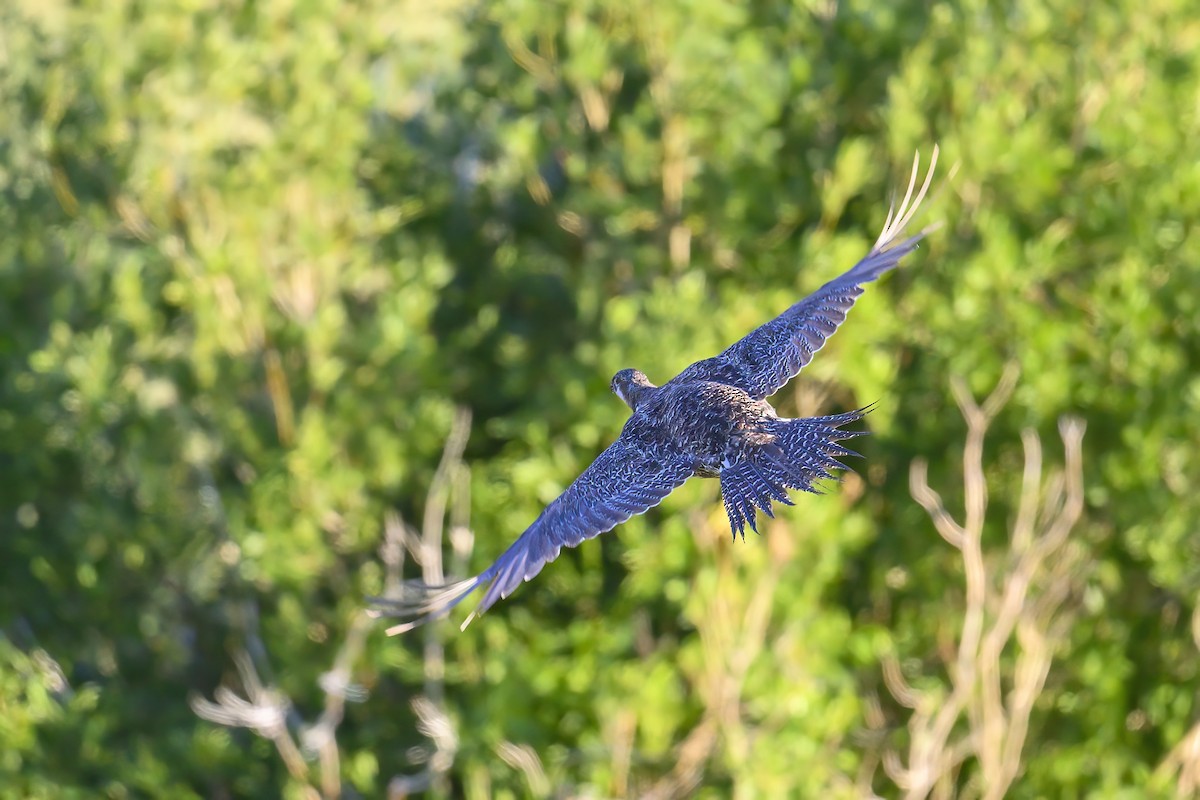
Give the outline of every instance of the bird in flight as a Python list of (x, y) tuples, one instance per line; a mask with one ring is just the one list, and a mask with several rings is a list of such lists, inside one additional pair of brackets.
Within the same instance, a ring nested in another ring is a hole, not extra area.
[(757, 533), (756, 511), (773, 517), (772, 502), (793, 506), (788, 490), (815, 492), (814, 482), (833, 477), (831, 470), (846, 468), (836, 459), (857, 454), (838, 443), (866, 432), (842, 430), (842, 426), (862, 418), (869, 408), (828, 416), (796, 419), (780, 418), (767, 399), (798, 374), (839, 327), (867, 284), (894, 268), (936, 225), (902, 238), (930, 187), (939, 152), (935, 145), (925, 179), (914, 197), (921, 162), (917, 154), (906, 193), (898, 208), (893, 204), (879, 237), (865, 257), (853, 267), (717, 355), (695, 363), (659, 387), (637, 369), (623, 369), (612, 378), (611, 389), (632, 411), (619, 437), (543, 512), (490, 567), (473, 577), (439, 586), (406, 583), (396, 597), (373, 599), (373, 614), (404, 619), (387, 630), (393, 636), (445, 615), (478, 588), (486, 587), (483, 597), (462, 628), (538, 573), (566, 547), (575, 547), (650, 509), (692, 476), (717, 478), (735, 540), (748, 526)]

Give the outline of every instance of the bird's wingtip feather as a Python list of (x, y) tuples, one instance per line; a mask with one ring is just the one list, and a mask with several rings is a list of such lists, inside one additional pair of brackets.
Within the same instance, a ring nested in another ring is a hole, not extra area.
[[(928, 169), (918, 191), (917, 182), (920, 172), (920, 152), (916, 152), (908, 186), (898, 209), (893, 203), (881, 232), (873, 247), (873, 252), (881, 252), (894, 242), (905, 230), (917, 213), (928, 193), (937, 164), (940, 151), (939, 147), (935, 144), (932, 152)], [(918, 239), (929, 231), (927, 228), (914, 239)]]
[(368, 613), (372, 618), (391, 617), (404, 620), (387, 628), (386, 635), (392, 636), (408, 632), (422, 625), (445, 616), (481, 584), (481, 576), (471, 578), (442, 585), (431, 586), (420, 582), (411, 582), (403, 584), (396, 596), (367, 598), (370, 605)]

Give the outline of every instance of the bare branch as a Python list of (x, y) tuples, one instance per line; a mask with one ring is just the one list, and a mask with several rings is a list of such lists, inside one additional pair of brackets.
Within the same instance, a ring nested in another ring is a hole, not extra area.
[[(439, 463), (426, 497), (420, 535), (403, 528), (407, 547), (421, 567), (423, 584), (434, 587), (445, 582), (443, 563), (447, 509), (450, 517), (449, 541), (453, 557), (452, 569), (456, 574), (465, 571), (474, 543), (474, 536), (469, 526), (470, 510), (470, 472), (461, 460), (470, 434), (471, 412), (461, 407), (456, 414)], [(424, 694), (413, 701), (413, 708), (419, 720), (418, 729), (434, 745), (431, 753), (426, 749), (410, 754), (410, 762), (424, 764), (424, 769), (415, 774), (394, 776), (389, 783), (388, 798), (399, 798), (430, 789), (446, 790), (446, 777), (457, 753), (458, 743), (452, 724), (443, 707), (445, 663), (444, 648), (439, 627), (431, 625), (425, 627), (423, 644)], [(403, 590), (398, 568), (389, 574), (385, 592), (392, 596)], [(394, 531), (398, 526), (394, 524), (388, 527)]]
[(404, 524), (399, 514), (394, 511), (390, 511), (385, 514), (384, 527), (384, 540), (379, 549), (380, 558), (385, 567), (385, 594), (391, 595), (399, 591), (405, 552), (404, 539)]
[[(331, 669), (321, 675), (318, 682), (325, 696), (323, 712), (313, 725), (305, 725), (288, 697), (259, 676), (270, 675), (269, 657), (260, 635), (257, 605), (249, 599), (237, 606), (245, 648), (234, 657), (244, 697), (223, 686), (215, 690), (213, 702), (196, 696), (189, 702), (197, 715), (216, 724), (247, 728), (273, 741), (290, 774), (305, 785), (305, 797), (341, 798), (341, 764), (337, 736), (347, 702), (362, 702), (367, 691), (351, 679), (374, 621), (366, 611), (355, 615)], [(423, 530), (419, 535), (394, 512), (387, 514), (379, 554), (385, 570), (385, 591), (399, 591), (406, 550), (420, 563), (426, 580), (441, 580), (442, 528), (448, 502), (454, 496), (452, 541), (458, 559), (464, 566), (474, 539), (469, 530), (469, 495), (465, 494), (470, 475), (460, 461), (471, 422), (469, 412), (459, 411), (427, 498)], [(418, 697), (413, 704), (419, 731), (433, 742), (433, 750), (419, 758), (426, 768), (418, 775), (394, 778), (389, 785), (389, 797), (399, 797), (437, 785), (449, 770), (458, 748), (452, 725), (440, 705), (442, 666), (441, 644), (429, 638), (426, 643), (426, 697)], [(314, 777), (304, 755), (318, 759), (320, 792), (310, 784)], [(218, 496), (215, 502), (223, 538), (228, 536)], [(210, 489), (211, 476), (201, 473), (208, 481), (202, 489)]]
[(320, 676), (319, 683), (325, 694), (325, 707), (317, 723), (303, 732), (302, 741), (307, 752), (317, 752), (321, 763), (322, 791), (324, 798), (340, 796), (340, 755), (336, 737), (336, 731), (343, 719), (345, 702), (360, 702), (366, 699), (367, 693), (363, 687), (351, 682), (351, 672), (365, 648), (366, 636), (372, 626), (372, 619), (364, 612), (360, 612), (352, 622), (345, 641), (336, 658), (333, 668)]
[(928, 463), (922, 459), (914, 459), (910, 469), (910, 492), (913, 497), (931, 517), (937, 531), (946, 541), (957, 549), (961, 549), (964, 531), (953, 519), (945, 507), (940, 495), (928, 485)]
[(1042, 473), (1042, 454), (1041, 441), (1034, 430), (1027, 428), (1021, 434), (1025, 456), (1022, 486), (1017, 517), (1013, 525), (1012, 545), (1015, 553), (1024, 554), (1029, 548), (1033, 538), (1036, 515), (1040, 500), (1040, 484)]
[(497, 755), (509, 766), (520, 771), (525, 779), (531, 797), (545, 797), (549, 795), (551, 790), (551, 784), (535, 751), (529, 745), (517, 745), (510, 742), (503, 742), (497, 748)]
[(442, 536), (447, 504), (452, 480), (460, 465), (470, 431), (471, 414), (468, 409), (458, 408), (449, 435), (443, 449), (442, 457), (427, 494), (422, 525), (421, 556), (419, 560), (423, 568), (423, 579), (427, 585), (439, 585), (445, 582), (442, 566)]
[(958, 773), (969, 758), (978, 765), (978, 789), (985, 800), (1002, 798), (1020, 773), (1022, 753), (1036, 699), (1042, 691), (1058, 644), (1066, 634), (1075, 607), (1066, 605), (1081, 581), (1083, 548), (1071, 544), (1069, 535), (1082, 517), (1084, 502), (1082, 468), (1083, 422), (1067, 417), (1059, 423), (1066, 458), (1063, 473), (1043, 477), (1041, 442), (1031, 430), (1022, 432), (1025, 459), (1017, 513), (1011, 524), (1008, 554), (986, 559), (982, 546), (989, 492), (983, 461), (985, 433), (1015, 389), (1019, 369), (1009, 363), (996, 389), (981, 403), (976, 402), (960, 379), (952, 383), (953, 394), (968, 426), (963, 451), (964, 521), (956, 521), (928, 482), (927, 463), (915, 459), (910, 472), (910, 493), (929, 516), (940, 536), (962, 553), (966, 601), (957, 641), (944, 656), (949, 674), (949, 693), (935, 689), (915, 690), (903, 679), (896, 657), (890, 655), (881, 662), (885, 686), (900, 705), (911, 709), (907, 758), (886, 747), (880, 760), (885, 773), (910, 798), (951, 797), (960, 784)]
[(226, 726), (247, 728), (274, 743), (290, 774), (299, 780), (308, 781), (308, 767), (288, 728), (287, 722), (292, 702), (281, 692), (263, 686), (248, 652), (242, 651), (234, 655), (234, 661), (247, 698), (242, 698), (226, 687), (219, 687), (214, 693), (215, 703), (194, 695), (188, 700), (194, 713), (206, 720)]
[[(1180, 798), (1194, 797), (1200, 794), (1200, 722), (1197, 722), (1172, 749), (1154, 772), (1152, 778), (1152, 785), (1163, 789), (1173, 784), (1176, 796)], [(1191, 621), (1191, 631), (1195, 645), (1200, 649), (1200, 600), (1193, 610)]]
[(912, 710), (917, 710), (920, 697), (907, 682), (903, 676), (899, 662), (893, 654), (889, 653), (883, 656), (882, 665), (884, 682), (889, 692), (894, 699), (903, 706)]

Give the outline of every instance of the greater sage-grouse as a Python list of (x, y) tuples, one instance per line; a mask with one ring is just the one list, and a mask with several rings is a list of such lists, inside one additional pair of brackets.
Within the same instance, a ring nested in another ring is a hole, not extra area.
[(388, 629), (389, 634), (399, 633), (444, 615), (476, 589), (487, 586), (481, 601), (462, 627), (536, 575), (566, 547), (574, 547), (655, 506), (692, 476), (718, 477), (724, 504), (735, 538), (748, 526), (756, 532), (756, 509), (772, 516), (772, 501), (792, 506), (787, 490), (814, 491), (815, 481), (832, 477), (830, 470), (846, 468), (836, 459), (857, 454), (837, 442), (864, 433), (840, 429), (865, 415), (867, 408), (819, 418), (781, 419), (767, 399), (801, 371), (844, 321), (866, 283), (876, 280), (915, 248), (932, 227), (902, 239), (929, 188), (939, 152), (935, 146), (926, 178), (914, 197), (920, 158), (916, 157), (906, 194), (898, 209), (894, 205), (874, 246), (855, 266), (714, 357), (694, 363), (660, 387), (636, 369), (623, 369), (612, 378), (611, 389), (633, 411), (618, 438), (575, 480), (491, 566), (477, 576), (440, 586), (405, 583), (397, 597), (374, 599), (374, 613), (406, 620)]

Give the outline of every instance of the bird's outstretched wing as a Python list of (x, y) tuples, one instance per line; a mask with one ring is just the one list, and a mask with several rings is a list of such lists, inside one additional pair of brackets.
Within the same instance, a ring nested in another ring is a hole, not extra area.
[(849, 310), (864, 291), (863, 284), (873, 281), (896, 266), (902, 258), (916, 248), (920, 240), (936, 226), (931, 226), (908, 238), (900, 239), (928, 192), (939, 152), (935, 145), (928, 173), (914, 199), (913, 195), (918, 176), (920, 157), (916, 156), (908, 189), (898, 209), (893, 204), (881, 233), (869, 253), (851, 269), (734, 344), (717, 356), (693, 364), (672, 381), (712, 380), (741, 388), (755, 399), (762, 399), (774, 393), (805, 367), (844, 321)]
[(375, 615), (398, 617), (404, 621), (388, 629), (388, 635), (404, 632), (445, 614), (480, 586), (488, 585), (481, 601), (462, 627), (510, 594), (524, 581), (530, 580), (559, 555), (561, 547), (575, 547), (658, 504), (694, 473), (694, 458), (657, 437), (636, 413), (616, 440), (558, 498), (548, 505), (534, 523), (485, 571), (475, 577), (442, 586), (408, 583), (397, 598), (375, 598), (372, 604)]

